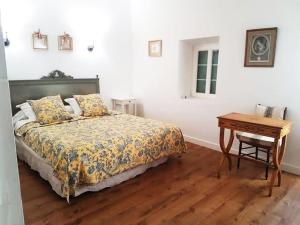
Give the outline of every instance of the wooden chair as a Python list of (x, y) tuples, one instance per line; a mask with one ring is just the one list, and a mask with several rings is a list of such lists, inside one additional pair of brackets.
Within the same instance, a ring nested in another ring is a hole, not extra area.
[[(268, 175), (269, 167), (273, 164), (270, 162), (270, 158), (272, 155), (272, 146), (275, 139), (266, 136), (256, 135), (244, 132), (241, 132), (236, 135), (239, 142), (239, 152), (237, 166), (238, 170), (240, 168), (240, 164), (241, 158), (246, 157), (255, 159), (260, 161), (265, 164), (265, 177), (267, 181)], [(259, 104), (256, 107), (256, 115), (273, 118), (282, 119), (286, 119), (287, 107), (270, 107)], [(266, 154), (266, 159), (260, 157), (259, 153)], [(246, 150), (253, 149), (254, 147), (254, 151), (247, 152), (242, 150)], [(242, 144), (246, 144), (245, 148)]]

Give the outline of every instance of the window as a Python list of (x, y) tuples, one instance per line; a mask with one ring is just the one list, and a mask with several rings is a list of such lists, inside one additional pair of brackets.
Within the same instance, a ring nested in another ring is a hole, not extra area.
[(195, 80), (194, 78), (195, 84), (193, 90), (193, 95), (195, 96), (208, 95), (215, 95), (216, 93), (217, 76), (218, 64), (218, 60), (219, 50), (215, 49), (207, 50), (201, 50), (197, 49), (195, 56), (196, 57), (195, 61), (196, 63), (195, 74)]
[(198, 60), (197, 75), (196, 92), (199, 93), (206, 93), (207, 72), (207, 65), (208, 51), (199, 51), (198, 54)]

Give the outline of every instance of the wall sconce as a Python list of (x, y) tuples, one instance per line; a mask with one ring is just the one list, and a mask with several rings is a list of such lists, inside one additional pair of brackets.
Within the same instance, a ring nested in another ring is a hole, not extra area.
[(7, 35), (7, 31), (6, 34), (6, 35), (4, 39), (4, 46), (7, 47), (10, 45), (10, 42)]
[(87, 48), (89, 52), (92, 52), (94, 49), (94, 40), (92, 44), (93, 45), (88, 45), (88, 47)]

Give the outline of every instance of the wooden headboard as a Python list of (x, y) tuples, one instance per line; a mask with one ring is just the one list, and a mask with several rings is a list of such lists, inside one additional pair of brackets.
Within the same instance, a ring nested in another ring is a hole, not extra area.
[(76, 94), (81, 95), (96, 93), (100, 93), (99, 82), (98, 75), (96, 78), (84, 79), (74, 79), (70, 76), (66, 75), (63, 72), (55, 70), (47, 76), (43, 77), (39, 80), (13, 80), (9, 81), (12, 111), (14, 115), (18, 110), (16, 107), (16, 105), (26, 102), (26, 100), (34, 100), (39, 99), (46, 96), (61, 95), (62, 99), (71, 97)]

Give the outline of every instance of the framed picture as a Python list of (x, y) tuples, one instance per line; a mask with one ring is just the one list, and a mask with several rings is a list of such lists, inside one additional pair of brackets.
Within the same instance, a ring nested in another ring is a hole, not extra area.
[(162, 40), (156, 40), (152, 41), (149, 41), (148, 46), (148, 53), (150, 57), (161, 57), (162, 55)]
[(273, 67), (274, 65), (275, 54), (277, 34), (277, 28), (275, 27), (273, 28), (255, 29), (251, 30), (247, 30), (246, 37), (245, 57), (244, 62), (244, 66), (247, 67)]
[(72, 51), (73, 49), (73, 40), (71, 36), (68, 34), (66, 33), (62, 34), (64, 35), (58, 36), (58, 49), (61, 50), (65, 50)]
[(47, 35), (41, 34), (40, 30), (37, 31), (39, 32), (34, 32), (32, 35), (33, 45), (33, 49), (38, 49), (47, 50), (48, 48), (48, 40)]

